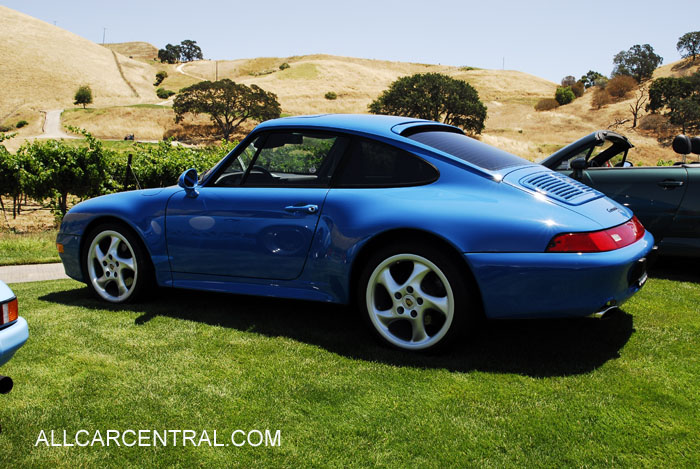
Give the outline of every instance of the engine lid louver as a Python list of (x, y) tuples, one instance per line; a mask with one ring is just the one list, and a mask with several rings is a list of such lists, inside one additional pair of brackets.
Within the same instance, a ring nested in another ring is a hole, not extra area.
[(519, 181), (522, 186), (535, 191), (553, 199), (563, 202), (570, 205), (579, 205), (598, 198), (603, 197), (603, 194), (596, 190), (563, 174), (547, 171), (549, 172), (540, 172), (526, 176)]

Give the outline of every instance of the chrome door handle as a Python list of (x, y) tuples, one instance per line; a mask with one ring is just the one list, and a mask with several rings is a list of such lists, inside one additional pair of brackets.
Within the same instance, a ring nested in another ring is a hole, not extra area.
[(316, 213), (318, 210), (318, 206), (313, 204), (308, 204), (306, 205), (293, 205), (285, 207), (285, 211), (290, 212), (305, 212), (311, 214)]
[(673, 180), (666, 180), (658, 182), (658, 185), (666, 189), (674, 188), (683, 186), (684, 182), (683, 181)]

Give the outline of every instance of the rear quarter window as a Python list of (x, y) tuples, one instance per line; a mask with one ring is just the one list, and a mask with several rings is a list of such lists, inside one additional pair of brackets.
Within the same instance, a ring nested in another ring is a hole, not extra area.
[(366, 139), (355, 139), (341, 167), (335, 183), (335, 187), (390, 187), (424, 185), (436, 181), (440, 175), (435, 167), (414, 154), (386, 144)]
[(534, 164), (532, 162), (486, 144), (459, 133), (443, 131), (426, 131), (409, 135), (408, 138), (448, 154), (486, 170), (495, 171), (509, 167)]

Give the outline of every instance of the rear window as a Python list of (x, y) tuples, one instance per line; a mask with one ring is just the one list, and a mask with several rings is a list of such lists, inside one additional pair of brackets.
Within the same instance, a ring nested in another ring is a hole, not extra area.
[(418, 133), (408, 136), (408, 138), (446, 153), (484, 169), (494, 171), (509, 167), (534, 164), (529, 161), (493, 147), (461, 134), (451, 132), (439, 131), (428, 131)]

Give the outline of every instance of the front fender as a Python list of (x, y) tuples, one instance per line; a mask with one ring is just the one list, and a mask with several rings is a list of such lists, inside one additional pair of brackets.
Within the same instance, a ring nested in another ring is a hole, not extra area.
[(104, 221), (119, 221), (130, 227), (141, 239), (153, 263), (158, 283), (163, 284), (170, 282), (170, 270), (165, 233), (165, 210), (167, 202), (172, 195), (183, 190), (175, 185), (173, 187), (124, 192), (102, 196), (79, 203), (65, 215), (56, 241), (64, 246), (61, 256), (67, 275), (79, 281), (84, 281), (80, 263), (84, 237), (91, 228)]

